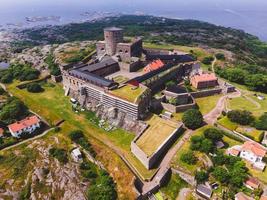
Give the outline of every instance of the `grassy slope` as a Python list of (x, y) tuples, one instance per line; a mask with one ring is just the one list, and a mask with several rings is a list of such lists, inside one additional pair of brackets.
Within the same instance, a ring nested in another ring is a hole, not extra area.
[[(24, 90), (20, 90), (15, 87), (17, 83), (13, 83), (15, 84), (8, 85), (8, 90), (18, 97), (24, 101), (27, 106), (31, 109), (39, 114), (52, 124), (62, 119), (66, 120), (65, 121), (63, 126), (65, 127), (62, 132), (62, 136), (65, 137), (67, 133), (71, 130), (76, 129), (80, 129), (84, 131), (90, 140), (97, 150), (98, 155), (99, 159), (105, 163), (109, 167), (107, 167), (114, 177), (114, 178), (118, 185), (119, 194), (122, 196), (129, 196), (130, 200), (134, 195), (131, 187), (128, 183), (132, 180), (133, 176), (129, 169), (125, 165), (119, 157), (108, 148), (99, 141), (108, 141), (117, 146), (124, 153), (130, 155), (130, 141), (134, 138), (134, 134), (127, 133), (119, 129), (108, 134), (91, 123), (84, 115), (80, 114), (74, 114), (72, 110), (68, 98), (64, 96), (64, 93), (60, 85), (56, 85), (56, 87), (52, 88), (47, 87), (43, 93), (39, 94), (31, 94)], [(119, 168), (118, 172), (113, 170)]]
[(215, 96), (211, 96), (202, 98), (197, 98), (196, 101), (197, 105), (198, 103), (199, 109), (204, 116), (206, 114), (213, 110), (213, 107), (214, 109), (218, 101), (222, 95), (213, 95)]

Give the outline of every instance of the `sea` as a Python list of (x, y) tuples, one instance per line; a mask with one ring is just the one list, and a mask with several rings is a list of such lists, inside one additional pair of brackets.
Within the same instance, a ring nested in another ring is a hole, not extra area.
[(83, 22), (91, 19), (118, 13), (123, 14), (146, 14), (181, 19), (194, 19), (209, 22), (218, 25), (240, 29), (257, 36), (263, 41), (267, 41), (267, 0), (178, 0), (94, 0), (0, 0), (0, 31), (15, 29), (27, 28), (36, 26), (53, 25), (58, 25), (76, 22)]

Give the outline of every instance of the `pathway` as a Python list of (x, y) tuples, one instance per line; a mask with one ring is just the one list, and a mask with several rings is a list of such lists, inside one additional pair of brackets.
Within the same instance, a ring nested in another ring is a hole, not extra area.
[(214, 55), (214, 59), (212, 63), (212, 72), (216, 72), (215, 71), (214, 67), (217, 61), (216, 55), (215, 57)]
[(182, 189), (181, 189), (177, 198), (175, 199), (178, 200), (186, 200), (188, 195), (193, 192), (192, 191), (190, 188), (184, 188)]
[(28, 139), (26, 139), (22, 141), (11, 146), (5, 148), (0, 151), (7, 150), (14, 148), (18, 146), (34, 140), (35, 140), (44, 136), (49, 132), (53, 130), (55, 128), (51, 128), (47, 130), (41, 134)]
[(225, 109), (226, 107), (227, 109), (227, 99), (230, 98), (235, 98), (240, 96), (241, 94), (241, 92), (240, 91), (236, 91), (236, 92), (225, 95), (220, 98), (217, 103), (215, 107), (212, 111), (205, 115), (204, 114), (204, 119), (207, 124), (209, 124), (214, 125), (217, 120), (217, 119)]

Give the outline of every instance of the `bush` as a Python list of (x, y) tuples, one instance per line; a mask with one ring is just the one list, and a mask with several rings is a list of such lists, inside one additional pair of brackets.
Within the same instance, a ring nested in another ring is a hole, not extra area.
[(77, 142), (79, 139), (84, 137), (84, 135), (82, 131), (80, 130), (76, 130), (74, 131), (73, 131), (69, 133), (69, 137), (73, 142)]
[(187, 110), (184, 114), (182, 118), (182, 120), (186, 127), (190, 128), (191, 129), (196, 129), (202, 126), (203, 124), (203, 117), (200, 111), (196, 109), (191, 109)]
[(89, 200), (112, 200), (117, 199), (116, 185), (115, 184), (113, 180), (109, 175), (108, 173), (102, 170), (101, 169), (100, 176), (96, 181), (94, 184), (90, 185), (90, 186), (87, 192), (87, 196)]
[(227, 113), (227, 117), (231, 120), (230, 121), (243, 125), (248, 125), (250, 124), (255, 120), (251, 112), (244, 110), (232, 110)]
[(44, 90), (41, 86), (40, 84), (36, 83), (30, 83), (32, 84), (28, 84), (27, 87), (27, 91), (33, 93), (37, 93), (45, 91)]
[(205, 171), (197, 171), (195, 175), (195, 179), (199, 185), (199, 183), (203, 183), (207, 181), (209, 176), (209, 174)]
[(6, 92), (5, 91), (0, 85), (0, 95), (2, 95)]
[(256, 129), (261, 130), (267, 130), (267, 113), (264, 113), (263, 115), (259, 117), (259, 118), (255, 123), (255, 125)]
[(9, 124), (20, 119), (20, 118), (24, 117), (28, 114), (28, 110), (26, 106), (18, 99), (14, 97), (10, 97), (1, 109), (0, 116), (0, 120), (4, 122), (5, 123)]
[(223, 137), (222, 131), (215, 128), (208, 128), (210, 129), (206, 129), (204, 132), (204, 136), (209, 139), (213, 141), (214, 143), (218, 141), (221, 141)]
[(49, 150), (49, 154), (53, 157), (55, 158), (60, 162), (64, 164), (66, 164), (68, 162), (68, 158), (67, 151), (63, 149), (57, 148), (52, 148)]
[(181, 161), (190, 165), (192, 165), (196, 164), (197, 160), (197, 159), (196, 157), (192, 151), (188, 151), (187, 153), (183, 153), (181, 156)]
[(202, 60), (202, 62), (203, 64), (210, 65), (214, 59), (214, 57), (210, 56), (206, 57)]
[(203, 153), (208, 153), (213, 152), (214, 148), (214, 146), (211, 140), (203, 137), (204, 136), (192, 136), (191, 139), (190, 149), (196, 151), (205, 152)]
[(216, 53), (215, 56), (218, 60), (225, 60), (225, 55), (222, 53)]
[(232, 134), (225, 131), (222, 131), (223, 135), (224, 135), (232, 139), (242, 143), (244, 142), (242, 139), (237, 136)]

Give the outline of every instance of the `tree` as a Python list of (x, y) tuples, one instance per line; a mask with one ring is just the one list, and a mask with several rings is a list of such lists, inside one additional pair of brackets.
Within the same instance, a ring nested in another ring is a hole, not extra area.
[(206, 57), (204, 57), (202, 61), (203, 64), (210, 65), (214, 59), (214, 57), (210, 56)]
[(256, 120), (255, 125), (256, 128), (260, 130), (267, 130), (267, 113), (264, 113), (264, 114), (260, 116), (258, 120)]
[(216, 153), (216, 156), (212, 157), (212, 160), (215, 166), (217, 166), (224, 165), (226, 162), (227, 158), (224, 154), (223, 152), (219, 151)]
[(0, 85), (0, 95), (2, 95), (6, 92), (5, 91)]
[(208, 139), (212, 140), (214, 143), (218, 141), (221, 141), (223, 137), (223, 135), (222, 131), (215, 128), (209, 128), (204, 131), (204, 136)]
[(84, 137), (84, 135), (82, 131), (80, 130), (73, 130), (75, 131), (71, 131), (69, 134), (69, 137), (72, 141), (77, 142), (79, 139)]
[(228, 172), (224, 167), (218, 166), (219, 167), (215, 167), (212, 173), (212, 174), (216, 180), (217, 180), (222, 183), (226, 183), (228, 180), (229, 176)]
[(27, 91), (33, 93), (37, 93), (45, 91), (44, 90), (41, 86), (40, 84), (36, 83), (32, 83), (28, 85), (27, 86)]
[(191, 141), (190, 148), (190, 149), (194, 151), (198, 151), (200, 150), (202, 141), (205, 139), (204, 137), (196, 135), (197, 136), (192, 136), (190, 140)]
[(57, 148), (52, 148), (50, 149), (49, 150), (49, 154), (53, 157), (55, 158), (60, 162), (64, 164), (66, 164), (68, 162), (68, 158), (67, 151), (65, 149)]
[(194, 152), (190, 151), (187, 152), (182, 154), (181, 157), (181, 161), (182, 161), (190, 165), (196, 164), (197, 160), (196, 155), (195, 157)]
[(201, 143), (200, 151), (205, 153), (207, 154), (213, 152), (214, 148), (213, 144), (211, 140), (206, 138), (207, 139), (204, 139)]
[(243, 125), (248, 125), (252, 123), (255, 119), (252, 114), (251, 112), (244, 110), (232, 110), (227, 113), (227, 117), (233, 122)]
[(28, 114), (28, 110), (26, 106), (21, 101), (14, 97), (9, 97), (7, 101), (2, 108), (1, 112), (0, 113), (0, 121), (2, 121), (5, 123), (9, 124), (15, 121)]
[(222, 53), (216, 53), (215, 56), (218, 60), (225, 60), (225, 55)]
[(184, 114), (182, 118), (182, 120), (186, 127), (190, 128), (191, 129), (196, 129), (202, 126), (203, 122), (203, 117), (200, 111), (196, 109), (191, 109), (187, 110)]
[(195, 179), (199, 185), (199, 183), (203, 183), (207, 181), (209, 177), (208, 173), (205, 171), (197, 171), (195, 175)]

